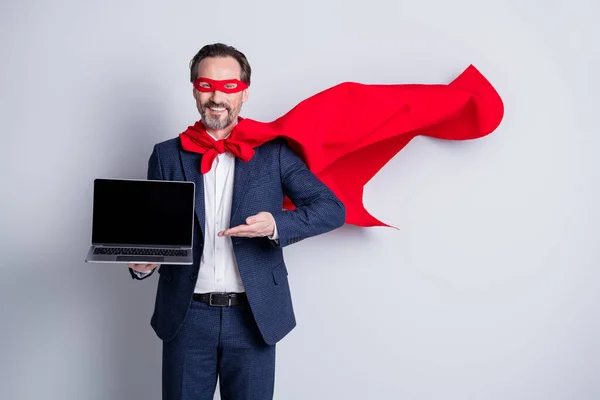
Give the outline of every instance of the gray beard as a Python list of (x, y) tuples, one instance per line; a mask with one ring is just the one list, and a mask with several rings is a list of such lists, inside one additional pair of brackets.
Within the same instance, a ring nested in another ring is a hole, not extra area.
[(206, 128), (217, 130), (221, 130), (226, 128), (232, 124), (236, 120), (237, 116), (237, 112), (234, 113), (230, 108), (227, 108), (227, 116), (225, 119), (221, 119), (218, 117), (212, 117), (207, 114), (208, 105), (203, 105), (200, 113), (202, 121)]

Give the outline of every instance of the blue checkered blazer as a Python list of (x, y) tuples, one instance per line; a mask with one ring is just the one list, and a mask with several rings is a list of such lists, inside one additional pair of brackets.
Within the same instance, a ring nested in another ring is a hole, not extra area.
[[(284, 139), (275, 139), (255, 148), (255, 156), (247, 162), (236, 159), (230, 227), (244, 224), (247, 217), (262, 211), (268, 211), (274, 216), (279, 236), (279, 244), (265, 237), (255, 238), (232, 237), (233, 247), (239, 269), (253, 315), (266, 344), (274, 344), (288, 334), (296, 325), (286, 267), (282, 248), (306, 238), (330, 231), (344, 224), (346, 209), (334, 193), (311, 172), (303, 161), (288, 145)], [(158, 270), (159, 278), (154, 311), (150, 324), (162, 340), (169, 341), (173, 339), (185, 320), (193, 294), (198, 274), (203, 245), (205, 215), (203, 178), (199, 170), (202, 155), (186, 151), (181, 148), (179, 139), (175, 138), (155, 145), (148, 164), (148, 179), (157, 180), (194, 181), (196, 186), (196, 216), (193, 246), (193, 266), (161, 266)], [(288, 196), (297, 207), (292, 211), (282, 209), (284, 194)], [(139, 279), (132, 271), (132, 278)]]

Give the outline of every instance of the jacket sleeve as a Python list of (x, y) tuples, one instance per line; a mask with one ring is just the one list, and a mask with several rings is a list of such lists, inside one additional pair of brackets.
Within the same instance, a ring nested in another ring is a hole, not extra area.
[(282, 139), (279, 154), (279, 161), (282, 184), (284, 194), (288, 196), (296, 208), (292, 210), (283, 210), (273, 214), (279, 235), (279, 243), (272, 242), (275, 247), (283, 247), (307, 238), (328, 232), (343, 225), (346, 217), (346, 210), (344, 205), (330, 189), (311, 171), (307, 167), (305, 163), (289, 146), (286, 141)]

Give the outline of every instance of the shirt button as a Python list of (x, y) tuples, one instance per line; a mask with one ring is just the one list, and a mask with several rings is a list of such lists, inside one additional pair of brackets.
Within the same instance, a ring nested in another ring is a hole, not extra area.
[(221, 282), (224, 280), (220, 278), (219, 279), (218, 277), (217, 282)]

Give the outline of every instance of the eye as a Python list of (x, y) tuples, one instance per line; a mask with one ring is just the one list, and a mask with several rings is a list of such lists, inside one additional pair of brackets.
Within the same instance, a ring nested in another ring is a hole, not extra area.
[(236, 83), (228, 83), (223, 86), (227, 89), (234, 89), (239, 85)]
[(206, 82), (199, 82), (198, 85), (203, 88), (207, 88), (205, 89), (211, 88), (211, 84), (210, 84)]

